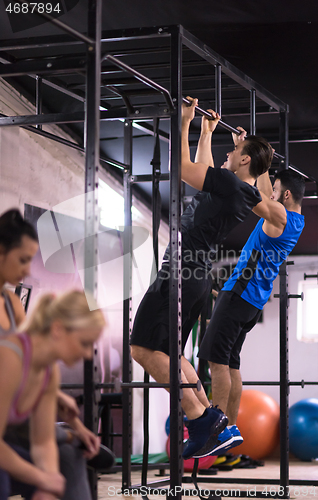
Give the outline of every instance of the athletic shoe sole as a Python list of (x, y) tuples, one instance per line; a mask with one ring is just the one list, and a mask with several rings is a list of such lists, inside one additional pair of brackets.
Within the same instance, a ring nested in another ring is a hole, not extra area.
[(243, 443), (243, 438), (239, 437), (233, 436), (229, 439), (227, 441), (222, 443), (211, 450), (210, 454), (212, 455), (217, 454), (217, 455), (221, 454), (224, 450), (224, 452), (237, 446)]

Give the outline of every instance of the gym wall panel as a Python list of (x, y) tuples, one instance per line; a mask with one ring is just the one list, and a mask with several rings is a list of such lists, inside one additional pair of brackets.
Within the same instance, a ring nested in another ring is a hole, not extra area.
[[(84, 182), (85, 160), (83, 153), (34, 134), (19, 127), (1, 127), (0, 132), (0, 184), (1, 188), (0, 213), (12, 207), (17, 207), (24, 213), (25, 204), (38, 209), (51, 210), (59, 204), (59, 213), (80, 219), (83, 208), (72, 202), (61, 204), (84, 193)], [(108, 382), (121, 377), (122, 361), (122, 257), (112, 267), (112, 273), (100, 270), (99, 275), (100, 298), (103, 302), (106, 287), (106, 295), (120, 298), (105, 307), (108, 326), (99, 347), (101, 380)], [(151, 218), (151, 211), (138, 200), (134, 198), (133, 203), (140, 213), (136, 226), (142, 227), (148, 233), (147, 246), (138, 250), (138, 267), (134, 269), (132, 291), (132, 315), (134, 315), (140, 301), (150, 281), (152, 258), (151, 243), (152, 239)], [(73, 286), (80, 286), (79, 275), (66, 278), (57, 275), (52, 279), (53, 274), (45, 269), (40, 254), (28, 280), (33, 286), (30, 307), (37, 296), (44, 291), (53, 290), (57, 291)], [(0, 81), (0, 113), (9, 116), (35, 114), (35, 107), (4, 81)], [(165, 435), (164, 423), (168, 413), (168, 400), (165, 392), (160, 398), (156, 390), (151, 399), (151, 426), (154, 425), (154, 414), (160, 420), (162, 411), (162, 434)], [(139, 396), (137, 390), (134, 399), (134, 427), (135, 431), (134, 446), (139, 450), (142, 442)], [(73, 369), (63, 368), (63, 383), (80, 383), (82, 379), (82, 368), (80, 364)], [(99, 177), (119, 193), (123, 195), (123, 189), (120, 183), (101, 167)], [(160, 262), (169, 237), (168, 226), (162, 222), (159, 233), (159, 256)], [(74, 140), (56, 125), (47, 125), (44, 130), (69, 140)], [(150, 451), (158, 451), (157, 432), (154, 428), (150, 435), (155, 437), (155, 444), (150, 443)], [(134, 379), (141, 379), (135, 367)], [(164, 450), (165, 440), (159, 451)]]
[[(274, 281), (274, 288), (270, 300), (264, 307), (263, 322), (256, 325), (252, 331), (247, 334), (247, 338), (242, 350), (241, 363), (243, 381), (279, 381), (279, 299), (273, 296), (279, 292), (279, 277)], [(289, 380), (294, 381), (318, 381), (318, 343), (305, 343), (297, 340), (297, 303), (299, 299), (290, 299), (289, 316)], [(318, 270), (318, 255), (313, 256), (291, 256), (289, 260), (294, 261), (294, 265), (288, 266), (288, 292), (292, 294), (298, 294), (298, 283), (304, 279), (304, 273), (311, 274), (316, 274)], [(293, 385), (290, 389), (290, 405), (302, 399), (312, 397), (318, 397), (318, 385), (303, 387)], [(244, 387), (257, 389), (270, 395), (279, 403), (279, 387), (270, 386), (266, 387)]]

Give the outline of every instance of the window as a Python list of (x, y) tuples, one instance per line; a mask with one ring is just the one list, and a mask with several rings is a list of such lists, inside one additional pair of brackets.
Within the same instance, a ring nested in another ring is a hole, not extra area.
[(297, 315), (297, 340), (305, 342), (318, 342), (318, 323), (317, 318), (318, 296), (318, 283), (314, 281), (300, 281), (298, 287), (298, 294), (304, 293), (304, 301), (298, 300)]
[[(117, 192), (107, 184), (103, 180), (99, 179), (99, 195), (98, 202), (100, 210), (100, 223), (104, 226), (109, 228), (124, 231), (124, 199), (122, 195)], [(132, 216), (133, 220), (138, 219), (141, 215), (139, 211), (132, 205)]]

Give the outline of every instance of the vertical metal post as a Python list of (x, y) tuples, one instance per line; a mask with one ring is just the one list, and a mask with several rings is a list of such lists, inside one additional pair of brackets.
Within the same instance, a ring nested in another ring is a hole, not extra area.
[[(198, 346), (200, 347), (202, 341), (205, 333), (206, 331), (206, 321), (208, 318), (208, 303), (207, 301), (201, 312), (201, 318), (200, 322), (198, 326)], [(201, 381), (202, 385), (202, 389), (205, 390), (204, 384), (206, 380), (206, 371), (207, 361), (199, 358), (198, 369), (198, 374), (199, 378)]]
[(286, 104), (286, 110), (280, 112), (279, 132), (280, 148), (280, 152), (286, 159), (281, 161), (280, 169), (287, 169), (289, 165), (289, 108)]
[(220, 64), (216, 64), (215, 67), (215, 110), (221, 117), (222, 109), (222, 103), (221, 99), (222, 99), (221, 95), (222, 89), (222, 67)]
[[(152, 278), (158, 271), (158, 256), (159, 252), (158, 245), (158, 234), (160, 222), (160, 207), (157, 205), (160, 204), (159, 182), (160, 170), (160, 146), (158, 134), (159, 134), (159, 118), (155, 117), (154, 120), (154, 154), (152, 162), (151, 160), (152, 168), (152, 233), (154, 261), (152, 265)], [(149, 456), (149, 387), (144, 388), (144, 394), (143, 425), (144, 437), (143, 456), (141, 485), (147, 485), (148, 460)], [(149, 384), (149, 375), (145, 370), (144, 375), (144, 382)]]
[(256, 93), (255, 89), (251, 89), (250, 92), (250, 135), (256, 135)]
[[(42, 114), (42, 77), (36, 75), (36, 114), (38, 115)], [(37, 129), (42, 130), (42, 125), (38, 124), (36, 126)]]
[[(85, 262), (84, 281), (85, 289), (96, 298), (97, 294), (97, 277), (98, 227), (99, 223), (98, 216), (98, 183), (100, 132), (100, 119), (99, 115), (100, 95), (101, 45), (102, 0), (88, 0), (88, 35), (95, 40), (95, 44), (87, 47), (86, 99), (85, 120), (85, 223)], [(84, 362), (84, 421), (86, 426), (94, 432), (98, 432), (98, 400), (101, 392), (95, 389), (97, 370), (97, 352), (95, 348), (93, 360)], [(91, 472), (89, 477), (92, 491), (93, 499), (97, 499), (97, 478), (96, 473)]]
[(177, 108), (177, 113), (171, 116), (170, 130), (171, 150), (170, 189), (170, 257), (169, 308), (169, 334), (170, 364), (170, 429), (171, 433), (170, 450), (170, 487), (175, 500), (181, 500), (181, 492), (176, 489), (181, 487), (183, 466), (182, 455), (183, 432), (181, 402), (181, 391), (180, 387), (181, 379), (181, 233), (180, 229), (181, 185), (181, 114), (182, 92), (181, 84), (182, 62), (182, 41), (179, 27), (175, 27), (171, 33), (171, 94)]
[(280, 454), (281, 458), (280, 463), (280, 485), (284, 487), (284, 498), (289, 498), (288, 492), (289, 482), (289, 437), (288, 433), (289, 427), (288, 421), (289, 393), (288, 352), (288, 279), (287, 266), (286, 261), (281, 265), (280, 272)]
[[(288, 279), (287, 264), (286, 261), (281, 265), (280, 272), (280, 363), (280, 454), (281, 458), (280, 463), (280, 484), (284, 489), (284, 498), (289, 498), (289, 369), (288, 362), (289, 358), (288, 347)], [(282, 163), (281, 168), (288, 168), (288, 110), (280, 112), (280, 138), (281, 154), (285, 156), (285, 161)]]
[[(154, 258), (156, 267), (156, 271), (158, 271), (158, 251), (159, 253), (158, 244), (158, 226), (160, 222), (158, 224), (158, 215), (160, 219), (160, 214), (158, 214), (158, 198), (160, 199), (159, 187), (160, 165), (160, 149), (158, 158), (155, 158), (155, 153), (152, 163), (152, 219), (153, 241), (153, 246)], [(154, 138), (155, 144), (154, 148), (154, 152), (156, 152), (157, 142), (157, 134), (159, 134), (159, 119), (155, 117), (154, 122), (154, 131), (155, 133)]]
[[(130, 180), (130, 176), (132, 172), (132, 120), (126, 120), (124, 126), (124, 163), (130, 167), (124, 173), (124, 203), (125, 223), (123, 247), (124, 249), (124, 266), (123, 289), (124, 296), (123, 301), (123, 383), (131, 382), (132, 378), (132, 363), (131, 359), (129, 341), (131, 330), (131, 299), (132, 267), (132, 216), (131, 212), (132, 204), (132, 190)], [(131, 486), (131, 465), (132, 443), (132, 388), (122, 388), (123, 393), (122, 397), (123, 405), (122, 455), (122, 486), (123, 490)]]

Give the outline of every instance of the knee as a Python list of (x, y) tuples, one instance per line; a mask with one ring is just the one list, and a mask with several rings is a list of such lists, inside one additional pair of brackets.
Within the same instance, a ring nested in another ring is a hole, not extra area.
[(67, 481), (75, 474), (79, 473), (81, 469), (86, 469), (86, 461), (83, 455), (83, 451), (77, 447), (70, 444), (67, 443), (59, 445), (59, 449), (60, 467), (62, 474), (66, 477)]
[(232, 381), (239, 383), (243, 382), (242, 381), (240, 370), (238, 368), (234, 368), (230, 367), (230, 374)]
[(139, 362), (140, 352), (140, 347), (135, 345), (131, 345), (130, 347), (131, 357), (137, 362)]
[(131, 345), (131, 355), (132, 357), (137, 363), (142, 364), (145, 354), (146, 349), (140, 346), (136, 345)]
[(66, 443), (66, 444), (59, 445), (60, 465), (60, 470), (66, 480), (66, 489), (62, 500), (92, 500), (89, 488), (89, 484), (87, 474), (87, 467), (86, 460), (83, 455), (83, 450), (76, 446), (75, 445)]

